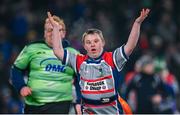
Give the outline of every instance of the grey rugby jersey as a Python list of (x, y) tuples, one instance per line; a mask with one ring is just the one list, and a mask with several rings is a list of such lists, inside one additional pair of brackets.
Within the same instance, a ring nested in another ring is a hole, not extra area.
[[(122, 47), (118, 48), (113, 52), (103, 52), (103, 53), (99, 58), (95, 59), (91, 58), (86, 55), (84, 55), (74, 54), (65, 50), (63, 62), (71, 66), (79, 76), (80, 82), (79, 80), (80, 90), (83, 98), (94, 101), (98, 102), (103, 99), (108, 99), (108, 97), (112, 97), (113, 96), (118, 95), (117, 89), (118, 83), (118, 77), (121, 77), (116, 73), (120, 72), (127, 61), (127, 57), (125, 54), (124, 50), (124, 46), (120, 46)], [(84, 113), (88, 113), (88, 111), (94, 113), (104, 114), (108, 113), (115, 114), (122, 113), (122, 111), (118, 99), (116, 99), (112, 101), (112, 102), (101, 105), (95, 105), (87, 103), (84, 103)]]

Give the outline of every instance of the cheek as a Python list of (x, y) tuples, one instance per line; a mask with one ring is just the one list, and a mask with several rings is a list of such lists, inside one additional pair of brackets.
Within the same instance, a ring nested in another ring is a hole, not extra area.
[(85, 45), (82, 46), (85, 48), (83, 49), (88, 50), (87, 46)]
[(47, 37), (51, 37), (52, 35), (52, 33), (50, 32), (46, 32), (45, 35)]
[(50, 36), (52, 35), (52, 32), (48, 32), (47, 35)]
[(51, 44), (52, 42), (52, 41), (51, 37), (47, 37), (46, 40), (49, 41), (47, 42)]
[(89, 49), (88, 45), (83, 45), (84, 49), (88, 51)]
[(99, 49), (103, 48), (104, 46), (104, 44), (100, 44), (102, 43), (98, 44)]

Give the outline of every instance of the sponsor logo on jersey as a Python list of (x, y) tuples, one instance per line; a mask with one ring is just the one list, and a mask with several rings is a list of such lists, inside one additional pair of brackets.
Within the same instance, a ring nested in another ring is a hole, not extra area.
[(66, 67), (63, 65), (61, 65), (60, 61), (56, 58), (49, 58), (45, 59), (40, 62), (40, 66), (44, 68), (45, 71), (54, 72), (65, 72), (66, 71)]
[(106, 80), (101, 80), (103, 81), (91, 82), (85, 82), (84, 85), (84, 90), (88, 91), (92, 91), (103, 90), (107, 90), (108, 89), (107, 85)]
[(45, 71), (49, 71), (60, 72), (65, 72), (65, 66), (52, 64), (48, 64), (47, 66), (46, 64)]

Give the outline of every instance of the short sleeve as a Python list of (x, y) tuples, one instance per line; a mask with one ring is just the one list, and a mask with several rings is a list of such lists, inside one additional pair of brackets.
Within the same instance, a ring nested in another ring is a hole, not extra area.
[(25, 46), (16, 59), (14, 63), (14, 65), (20, 69), (26, 69), (30, 61), (30, 57), (31, 55), (30, 54), (27, 46)]
[(124, 51), (124, 45), (122, 46), (121, 47), (116, 49), (113, 53), (113, 60), (117, 69), (119, 70), (117, 71), (121, 71), (127, 61), (129, 57), (128, 58)]
[(62, 64), (63, 62), (63, 64), (71, 66), (75, 71), (76, 72), (77, 72), (76, 69), (76, 63), (77, 55), (79, 54), (71, 52), (70, 51), (65, 49), (64, 52), (64, 56)]

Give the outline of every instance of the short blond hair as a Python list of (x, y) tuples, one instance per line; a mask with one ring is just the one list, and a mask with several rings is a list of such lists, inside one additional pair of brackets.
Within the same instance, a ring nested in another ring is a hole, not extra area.
[(105, 39), (104, 38), (101, 30), (93, 28), (89, 29), (85, 32), (84, 33), (82, 37), (82, 43), (84, 43), (85, 37), (90, 34), (95, 34), (95, 33), (99, 35), (102, 41), (105, 42)]

